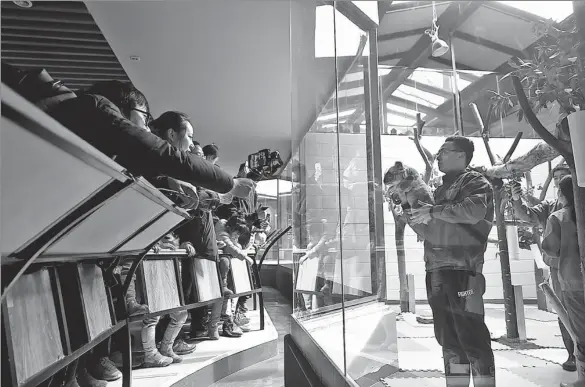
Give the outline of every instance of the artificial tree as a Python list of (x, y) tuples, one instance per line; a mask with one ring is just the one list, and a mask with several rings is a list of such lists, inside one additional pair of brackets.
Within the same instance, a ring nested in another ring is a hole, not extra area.
[[(569, 130), (567, 117), (571, 114), (585, 109), (585, 63), (584, 46), (581, 37), (584, 31), (578, 31), (576, 17), (567, 29), (559, 29), (551, 23), (534, 26), (539, 42), (536, 46), (531, 59), (512, 58), (510, 65), (515, 69), (509, 73), (516, 95), (495, 93), (493, 100), (501, 114), (518, 104), (521, 108), (518, 113), (520, 120), (524, 118), (549, 147), (540, 146), (540, 158), (536, 157), (538, 153), (534, 152), (531, 161), (525, 164), (531, 168), (559, 155), (563, 156), (572, 172), (577, 218), (578, 241), (580, 246), (585, 246), (585, 187), (578, 187), (576, 168)], [(535, 115), (553, 104), (557, 104), (560, 112), (554, 134), (547, 130)], [(580, 248), (580, 260), (585, 266), (585, 248)]]
[[(406, 265), (404, 243), (404, 235), (407, 222), (404, 216), (396, 211), (397, 207), (392, 204), (393, 199), (391, 195), (387, 195), (387, 200), (389, 204), (389, 208), (393, 215), (395, 227), (395, 241), (397, 256), (400, 290), (400, 302), (401, 312), (406, 312), (410, 310), (406, 269)], [(414, 136), (409, 138), (415, 142), (416, 147), (420, 154), (425, 164), (425, 173), (423, 179), (428, 184), (433, 175), (433, 164), (435, 157), (429, 150), (422, 146), (420, 142), (425, 121), (422, 120), (418, 112), (416, 125), (414, 129)]]

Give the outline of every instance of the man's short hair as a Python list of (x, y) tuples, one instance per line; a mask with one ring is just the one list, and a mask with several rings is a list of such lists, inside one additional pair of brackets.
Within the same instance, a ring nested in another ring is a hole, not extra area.
[(204, 156), (208, 157), (206, 156), (218, 157), (219, 149), (215, 144), (209, 144), (205, 146), (204, 145), (203, 150)]
[(465, 137), (461, 136), (451, 136), (446, 138), (445, 142), (451, 142), (456, 145), (457, 148), (466, 154), (466, 163), (469, 164), (473, 157), (475, 148), (473, 142), (469, 139)]
[(156, 119), (152, 121), (151, 125), (153, 132), (159, 136), (159, 137), (163, 137), (165, 133), (169, 128), (176, 132), (179, 133), (186, 130), (186, 125), (187, 123), (191, 124), (189, 116), (184, 113), (176, 111), (167, 111), (160, 116)]
[(126, 82), (115, 80), (97, 82), (86, 91), (87, 94), (93, 94), (102, 96), (106, 98), (120, 109), (125, 116), (129, 117), (131, 110), (135, 108), (145, 108), (146, 112), (150, 112), (148, 102), (144, 94), (140, 91), (130, 82)]

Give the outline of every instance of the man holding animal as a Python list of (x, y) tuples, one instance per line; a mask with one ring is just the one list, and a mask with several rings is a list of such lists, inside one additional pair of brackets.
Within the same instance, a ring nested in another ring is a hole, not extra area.
[(474, 153), (474, 143), (465, 137), (448, 137), (437, 154), (439, 170), (444, 173), (442, 184), (434, 193), (434, 203), (419, 202), (406, 211), (408, 222), (424, 241), (424, 255), (426, 270), (427, 297), (432, 308), (436, 339), (442, 345), (447, 387), (469, 386), (471, 374), (476, 387), (495, 387), (495, 368), (490, 335), (484, 320), (483, 294), (485, 290), (485, 279), (482, 274), (482, 270), (487, 242), (494, 218), (493, 190), (489, 182), (483, 175), (468, 168)]

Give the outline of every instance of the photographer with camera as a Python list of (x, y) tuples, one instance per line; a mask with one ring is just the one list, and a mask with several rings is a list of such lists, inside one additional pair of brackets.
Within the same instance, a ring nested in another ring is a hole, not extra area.
[[(220, 206), (215, 213), (218, 218), (226, 221), (233, 217), (237, 217), (245, 220), (247, 229), (242, 229), (238, 239), (238, 243), (245, 251), (250, 245), (250, 241), (254, 240), (254, 231), (267, 231), (269, 226), (268, 221), (267, 207), (261, 207), (258, 203), (258, 195), (254, 188), (246, 198), (234, 198), (230, 204)], [(273, 177), (283, 164), (278, 151), (271, 152), (267, 149), (263, 149), (258, 152), (248, 156), (248, 161), (240, 165), (237, 177), (241, 178), (246, 177), (256, 182)], [(235, 313), (234, 323), (238, 326), (246, 327), (250, 320), (246, 314), (248, 310), (246, 306), (246, 302), (251, 296), (238, 297)]]

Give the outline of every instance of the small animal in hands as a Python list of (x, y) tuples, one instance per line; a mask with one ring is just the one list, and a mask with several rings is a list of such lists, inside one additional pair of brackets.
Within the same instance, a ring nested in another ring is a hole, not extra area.
[(384, 176), (383, 182), (387, 187), (388, 197), (397, 196), (400, 200), (403, 209), (416, 208), (422, 207), (419, 202), (434, 204), (434, 199), (430, 187), (424, 182), (422, 177), (414, 168), (406, 166), (398, 160), (394, 165), (387, 170)]

